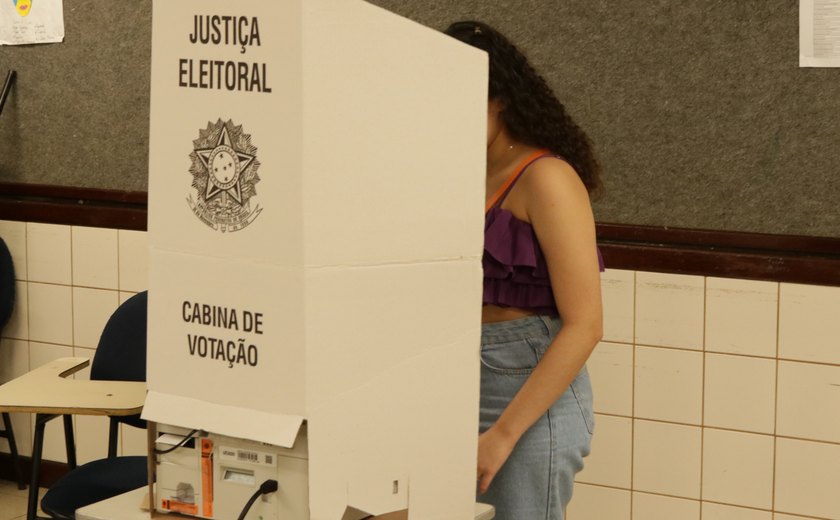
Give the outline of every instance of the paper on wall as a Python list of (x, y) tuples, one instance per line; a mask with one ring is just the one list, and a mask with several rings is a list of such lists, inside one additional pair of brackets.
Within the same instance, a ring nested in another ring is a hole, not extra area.
[(840, 0), (800, 0), (800, 67), (840, 67)]
[(63, 0), (0, 0), (0, 45), (17, 45), (62, 42), (64, 38)]

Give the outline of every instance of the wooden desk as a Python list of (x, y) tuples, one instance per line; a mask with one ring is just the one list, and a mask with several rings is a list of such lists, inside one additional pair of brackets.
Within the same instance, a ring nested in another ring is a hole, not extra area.
[(32, 454), (32, 472), (28, 499), (27, 520), (37, 520), (38, 489), (45, 423), (59, 415), (64, 415), (65, 440), (69, 468), (75, 468), (76, 462), (72, 423), (72, 415), (124, 416), (138, 414), (142, 409), (146, 393), (146, 382), (96, 381), (65, 379), (70, 375), (88, 366), (90, 361), (86, 358), (61, 358), (48, 363), (9, 382), (0, 386), (0, 412), (27, 412), (37, 414)]
[[(80, 509), (76, 513), (76, 520), (149, 520), (150, 516), (149, 511), (140, 507), (148, 500), (147, 488), (144, 487)], [(485, 504), (476, 504), (475, 511), (475, 520), (491, 520), (494, 516), (493, 507)], [(196, 518), (173, 513), (167, 514), (161, 513), (156, 515), (156, 518), (162, 518), (166, 520), (196, 520)], [(384, 520), (402, 520), (408, 517), (404, 512), (391, 514), (374, 518)]]

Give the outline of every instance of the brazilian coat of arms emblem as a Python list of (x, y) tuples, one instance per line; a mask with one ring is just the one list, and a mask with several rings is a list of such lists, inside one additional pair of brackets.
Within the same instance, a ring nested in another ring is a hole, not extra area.
[(251, 142), (251, 136), (243, 132), (241, 125), (236, 126), (232, 120), (224, 121), (218, 119), (216, 123), (209, 122), (206, 129), (199, 130), (199, 138), (193, 141), (193, 150), (190, 155), (191, 163), (192, 187), (196, 189), (195, 200), (191, 194), (187, 200), (193, 212), (200, 220), (213, 229), (222, 232), (233, 232), (243, 229), (253, 222), (262, 210), (258, 204), (252, 208), (252, 199), (257, 195), (255, 187), (260, 179), (257, 173), (260, 165), (256, 155), (257, 149)]

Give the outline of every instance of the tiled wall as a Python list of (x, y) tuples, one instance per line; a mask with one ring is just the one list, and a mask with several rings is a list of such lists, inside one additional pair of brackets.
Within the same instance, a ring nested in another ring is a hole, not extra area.
[[(93, 358), (100, 334), (108, 318), (121, 302), (147, 286), (147, 257), (146, 234), (142, 232), (6, 221), (0, 221), (0, 234), (12, 253), (17, 279), (16, 289), (17, 299), (15, 311), (0, 340), (0, 384), (56, 358), (73, 356)], [(82, 462), (105, 457), (107, 453), (108, 420), (102, 417), (76, 416), (77, 461)], [(46, 427), (44, 457), (49, 460), (66, 461), (61, 420), (53, 420)], [(12, 414), (14, 432), (19, 450), (24, 456), (31, 453), (34, 418), (28, 414)], [(145, 454), (145, 432), (123, 424), (120, 449), (123, 454)], [(0, 451), (8, 453), (7, 441), (0, 438)], [(74, 377), (87, 378), (89, 373), (87, 368)]]
[[(604, 274), (605, 336), (589, 363), (596, 395), (597, 423), (593, 451), (580, 475), (568, 514), (569, 520), (761, 520), (840, 519), (840, 288), (834, 288), (629, 271), (609, 270)], [(0, 383), (52, 359), (65, 356), (92, 356), (104, 323), (119, 303), (147, 286), (146, 234), (141, 232), (0, 221), (0, 234), (11, 248), (17, 270), (18, 307), (0, 342)], [(107, 423), (103, 418), (76, 417), (79, 461), (103, 457), (106, 451)], [(48, 426), (44, 455), (50, 460), (65, 460), (60, 423)], [(17, 413), (13, 422), (22, 453), (31, 452), (32, 418)], [(123, 426), (122, 453), (144, 453), (144, 432)]]
[(840, 519), (840, 288), (628, 271), (609, 270), (602, 276), (605, 307), (605, 336), (589, 362), (596, 398), (596, 429), (592, 453), (578, 477), (574, 497), (568, 511), (568, 520), (763, 520)]

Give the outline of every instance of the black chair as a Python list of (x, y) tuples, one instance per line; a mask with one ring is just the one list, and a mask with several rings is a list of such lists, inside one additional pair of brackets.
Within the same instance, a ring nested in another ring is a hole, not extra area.
[[(111, 417), (109, 439), (108, 458), (93, 461), (73, 469), (51, 486), (42, 499), (40, 508), (52, 518), (73, 520), (77, 509), (147, 485), (147, 456), (116, 457), (119, 426), (121, 422), (144, 429), (146, 425), (139, 415), (125, 417)], [(90, 380), (129, 381), (146, 381), (146, 353), (147, 293), (143, 292), (131, 297), (118, 308), (109, 319), (102, 333), (91, 367)]]
[[(0, 238), (0, 332), (4, 329), (14, 311), (15, 297), (15, 273), (12, 258), (9, 250), (2, 238)], [(20, 466), (20, 462), (9, 413), (2, 413), (3, 427), (0, 431), (0, 438), (7, 438), (12, 461), (14, 473), (19, 489), (26, 489), (26, 484)]]

